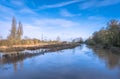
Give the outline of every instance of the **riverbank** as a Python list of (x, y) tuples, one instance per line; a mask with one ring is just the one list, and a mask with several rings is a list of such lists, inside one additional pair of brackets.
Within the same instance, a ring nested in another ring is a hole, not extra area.
[(8, 52), (17, 51), (30, 50), (44, 49), (53, 49), (51, 50), (55, 49), (53, 50), (60, 48), (60, 49), (72, 47), (73, 47), (81, 44), (77, 43), (57, 43), (53, 44), (55, 43), (51, 44), (45, 43), (44, 44), (32, 45), (18, 45), (10, 47), (6, 47), (4, 46), (0, 47), (0, 52)]
[[(9, 52), (3, 52), (0, 56), (0, 61), (4, 61), (1, 63), (6, 63), (17, 62), (25, 59), (28, 58), (39, 55), (44, 55), (45, 53), (49, 53), (59, 51), (66, 49), (69, 49), (74, 48), (80, 45), (80, 43), (67, 43), (69, 44), (65, 43), (61, 43), (63, 44), (57, 44), (49, 45), (45, 45), (40, 47), (36, 47), (35, 49), (35, 47), (31, 47), (27, 48), (27, 50), (24, 48), (23, 47), (24, 51)], [(18, 48), (17, 49), (18, 51)]]

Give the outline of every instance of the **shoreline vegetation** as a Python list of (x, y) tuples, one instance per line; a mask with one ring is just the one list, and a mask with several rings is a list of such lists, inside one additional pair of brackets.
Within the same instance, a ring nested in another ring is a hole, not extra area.
[(9, 34), (6, 39), (2, 39), (1, 37), (0, 42), (0, 52), (6, 52), (19, 51), (30, 50), (34, 50), (43, 48), (53, 50), (60, 48), (60, 49), (69, 48), (76, 46), (77, 46), (83, 43), (83, 42), (82, 38), (77, 38), (70, 41), (72, 42), (65, 41), (61, 41), (59, 36), (54, 40), (45, 40), (44, 41), (43, 36), (41, 40), (39, 39), (34, 38), (32, 39), (28, 37), (24, 37), (23, 39), (23, 27), (21, 22), (18, 23), (18, 27), (17, 28), (17, 23), (15, 17), (13, 17), (12, 22), (11, 29)]
[(83, 43), (76, 42), (72, 43), (73, 42), (69, 43), (66, 43), (62, 42), (64, 43), (60, 42), (62, 43), (57, 43), (53, 44), (55, 43), (51, 44), (47, 43), (35, 45), (23, 45), (8, 47), (6, 46), (0, 47), (0, 52), (9, 52), (18, 51), (31, 50), (43, 49), (56, 50), (60, 48), (60, 49), (64, 49), (73, 47), (78, 46)]
[(120, 55), (120, 22), (117, 20), (111, 20), (111, 21), (107, 23), (107, 27), (106, 28), (102, 28), (101, 30), (94, 32), (92, 36), (88, 38), (85, 42), (88, 46), (89, 45), (93, 46), (97, 48), (108, 49), (114, 53), (119, 53)]

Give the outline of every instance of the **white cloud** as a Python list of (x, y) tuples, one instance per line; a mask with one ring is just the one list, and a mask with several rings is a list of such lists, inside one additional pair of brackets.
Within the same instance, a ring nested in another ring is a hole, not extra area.
[(45, 18), (43, 19), (39, 19), (35, 21), (35, 24), (42, 26), (49, 27), (70, 27), (75, 26), (73, 27), (80, 25), (76, 22), (70, 21), (71, 20), (61, 19), (56, 18), (58, 19), (51, 19)]
[(84, 2), (80, 4), (80, 8), (83, 9), (85, 9), (95, 7), (107, 6), (116, 4), (120, 3), (120, 0), (113, 0), (115, 1), (111, 0), (90, 0), (88, 1), (84, 1)]
[(27, 8), (23, 8), (18, 12), (23, 13), (34, 14), (36, 14), (34, 11), (26, 7)]
[(0, 25), (1, 23), (0, 28), (0, 36), (3, 36), (1, 37), (6, 38), (8, 35), (11, 27), (11, 23), (9, 22), (0, 21)]
[(81, 9), (85, 9), (93, 7), (97, 7), (106, 6), (112, 5), (120, 3), (120, 0), (113, 0), (115, 1), (111, 0), (74, 0), (66, 2), (65, 2), (54, 4), (48, 5), (44, 5), (38, 8), (40, 9), (44, 9), (53, 8), (57, 8), (65, 6), (76, 3), (80, 2), (78, 3), (80, 3), (80, 7)]
[[(59, 19), (52, 19), (45, 18), (41, 19), (38, 19), (32, 22), (34, 23), (31, 24), (26, 26), (26, 24), (24, 29), (25, 33), (25, 36), (38, 38), (41, 39), (41, 35), (43, 34), (44, 35), (44, 39), (56, 39), (57, 36), (60, 36), (62, 40), (70, 40), (71, 38), (73, 39), (79, 37), (81, 37), (85, 39), (87, 38), (91, 35), (92, 35), (93, 32), (97, 30), (95, 29), (100, 29), (103, 25), (101, 27), (100, 23), (96, 22), (92, 21), (94, 22), (87, 22), (87, 24), (85, 20), (85, 22), (74, 22), (69, 20), (61, 19), (57, 18)], [(66, 26), (67, 24), (67, 28)]]
[(24, 2), (21, 1), (23, 0), (12, 0), (10, 1), (13, 5), (18, 6), (24, 6)]
[(96, 0), (92, 0), (94, 1), (91, 0), (90, 1), (86, 1), (81, 4), (80, 3), (80, 8), (85, 9), (95, 6), (96, 6), (97, 2)]
[(120, 3), (120, 0), (104, 0), (100, 2), (98, 6), (105, 6), (112, 5)]
[(78, 33), (70, 28), (77, 28), (74, 26), (79, 24), (78, 23), (70, 21), (69, 21), (62, 19), (55, 19), (57, 20), (51, 19), (39, 19), (37, 20), (31, 24), (24, 24), (24, 36), (27, 36), (31, 38), (36, 38), (41, 39), (43, 33), (44, 39), (50, 40), (48, 39), (56, 39), (57, 36), (60, 36), (62, 40), (67, 40), (69, 38), (75, 38)]
[(99, 22), (104, 21), (107, 19), (105, 17), (99, 16), (90, 16), (89, 15), (88, 20), (101, 21)]
[(41, 27), (37, 27), (31, 24), (23, 24), (24, 33), (24, 37), (25, 36), (32, 38), (36, 38), (40, 39), (42, 33), (41, 29), (42, 31)]
[(73, 14), (68, 11), (69, 10), (63, 9), (60, 11), (60, 15), (64, 17), (69, 17), (80, 16), (82, 14)]
[[(13, 12), (15, 11), (10, 8), (2, 5), (0, 5), (0, 6), (0, 12), (8, 15), (14, 15), (15, 13)], [(1, 15), (1, 14), (0, 13), (0, 15)]]
[(82, 1), (83, 0), (71, 0), (73, 1), (64, 2), (56, 4), (46, 5), (41, 6), (40, 9), (41, 9), (54, 8), (62, 7), (68, 5)]

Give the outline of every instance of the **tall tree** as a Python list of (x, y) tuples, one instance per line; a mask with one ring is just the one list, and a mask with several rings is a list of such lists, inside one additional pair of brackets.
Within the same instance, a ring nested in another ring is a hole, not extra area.
[(12, 40), (16, 39), (16, 21), (15, 17), (13, 17), (12, 22), (12, 27), (10, 31), (10, 36), (9, 34), (8, 39)]
[(19, 22), (17, 33), (17, 39), (20, 40), (21, 40), (21, 36), (23, 35), (23, 29), (22, 24), (23, 23)]

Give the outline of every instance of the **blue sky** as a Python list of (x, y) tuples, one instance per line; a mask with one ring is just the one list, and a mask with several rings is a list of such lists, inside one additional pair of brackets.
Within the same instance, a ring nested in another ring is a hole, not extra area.
[(120, 19), (120, 15), (119, 11), (120, 7), (120, 0), (0, 0), (0, 36), (3, 36), (4, 39), (9, 33), (9, 31), (11, 27), (11, 20), (13, 16), (16, 17), (17, 22), (21, 21), (23, 25), (24, 31), (24, 36), (27, 36), (31, 38), (36, 38), (41, 39), (41, 36), (43, 33), (44, 39), (54, 39), (58, 36), (62, 37), (61, 38), (61, 39), (66, 40), (75, 38), (80, 37), (84, 38), (84, 39), (89, 37), (93, 32), (98, 30), (102, 28), (103, 27), (105, 27), (107, 22), (112, 19), (116, 19), (118, 20)]

